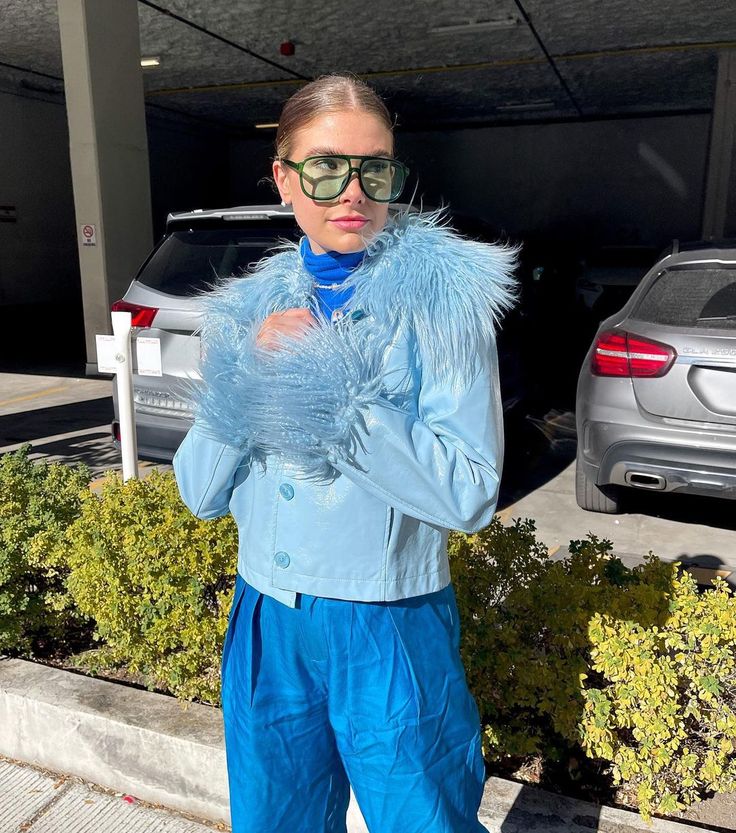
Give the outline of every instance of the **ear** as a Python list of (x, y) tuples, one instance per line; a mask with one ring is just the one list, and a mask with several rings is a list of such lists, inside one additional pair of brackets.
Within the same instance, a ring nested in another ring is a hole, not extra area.
[(282, 200), (287, 205), (291, 203), (291, 184), (288, 175), (288, 168), (279, 160), (274, 160), (272, 167), (273, 176)]

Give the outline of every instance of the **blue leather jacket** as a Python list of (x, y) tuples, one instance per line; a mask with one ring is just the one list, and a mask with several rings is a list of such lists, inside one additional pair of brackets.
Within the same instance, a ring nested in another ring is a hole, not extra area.
[[(195, 422), (174, 457), (175, 474), (183, 501), (199, 518), (214, 518), (231, 511), (239, 528), (238, 572), (256, 589), (294, 607), (297, 592), (335, 598), (369, 601), (398, 599), (440, 590), (450, 582), (446, 545), (449, 528), (473, 533), (490, 522), (495, 510), (502, 459), (502, 414), (493, 323), (511, 297), (511, 274), (518, 249), (467, 242), (439, 225), (435, 216), (415, 217), (394, 222), (368, 249), (367, 266), (354, 272), (353, 314), (338, 328), (323, 322), (302, 338), (267, 354), (254, 347), (254, 334), (269, 311), (310, 304), (312, 283), (293, 250), (274, 255), (254, 275), (221, 285), (204, 302), (202, 383), (190, 391), (195, 401)], [(403, 287), (407, 256), (426, 281)], [(379, 281), (391, 282), (391, 297), (379, 291)]]

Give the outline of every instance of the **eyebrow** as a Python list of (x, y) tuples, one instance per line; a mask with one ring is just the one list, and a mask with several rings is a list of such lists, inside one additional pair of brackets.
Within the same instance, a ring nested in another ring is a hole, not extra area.
[[(348, 155), (332, 148), (323, 146), (321, 147), (311, 148), (305, 153), (304, 157), (317, 156), (342, 155)], [(375, 150), (371, 153), (365, 155), (380, 157), (393, 158), (393, 154), (381, 148)]]

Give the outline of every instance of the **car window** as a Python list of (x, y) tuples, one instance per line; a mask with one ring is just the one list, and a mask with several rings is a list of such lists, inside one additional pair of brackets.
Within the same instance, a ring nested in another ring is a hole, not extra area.
[(736, 328), (736, 268), (715, 267), (711, 268), (685, 267), (666, 270), (656, 278), (639, 302), (631, 317), (648, 323), (699, 328)]
[(241, 274), (279, 244), (280, 240), (295, 238), (295, 226), (278, 228), (270, 227), (266, 230), (261, 229), (237, 227), (221, 229), (185, 229), (175, 231), (168, 235), (143, 268), (137, 279), (147, 286), (169, 294), (180, 296), (191, 296), (201, 292), (218, 279)]

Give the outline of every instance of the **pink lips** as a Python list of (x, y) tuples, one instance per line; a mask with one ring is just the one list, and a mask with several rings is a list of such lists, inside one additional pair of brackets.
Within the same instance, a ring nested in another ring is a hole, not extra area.
[(339, 228), (345, 231), (359, 231), (368, 223), (368, 219), (361, 217), (342, 217), (344, 218), (339, 218), (329, 221)]

